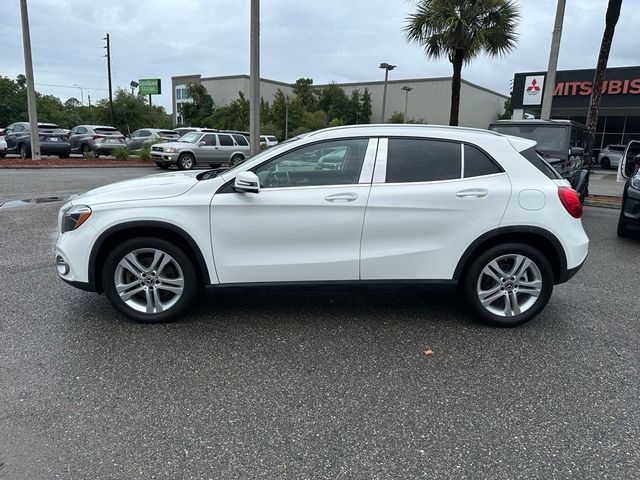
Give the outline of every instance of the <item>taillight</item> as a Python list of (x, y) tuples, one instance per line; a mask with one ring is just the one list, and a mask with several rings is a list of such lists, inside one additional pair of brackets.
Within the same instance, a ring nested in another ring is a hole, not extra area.
[(581, 205), (579, 194), (575, 190), (569, 187), (558, 187), (558, 195), (561, 202), (569, 214), (575, 218), (581, 218), (583, 211), (582, 203)]

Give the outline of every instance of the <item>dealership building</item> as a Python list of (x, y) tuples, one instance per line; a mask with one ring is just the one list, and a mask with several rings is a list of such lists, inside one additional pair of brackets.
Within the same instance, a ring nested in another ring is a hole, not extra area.
[[(630, 140), (640, 140), (640, 66), (612, 68), (606, 70), (602, 90), (601, 105), (596, 129), (597, 133), (594, 149), (599, 150), (608, 145), (625, 144)], [(551, 113), (551, 119), (570, 119), (585, 124), (592, 90), (592, 83), (595, 71), (591, 69), (557, 71)], [(526, 113), (539, 117), (541, 112), (542, 96), (547, 72), (526, 72), (515, 74), (514, 78), (511, 105), (514, 111), (513, 119), (523, 119)]]
[[(385, 114), (387, 118), (395, 112), (404, 112), (406, 101), (407, 119), (421, 119), (430, 124), (448, 124), (450, 112), (451, 77), (389, 80), (387, 84), (387, 96)], [(184, 103), (192, 101), (188, 98), (186, 86), (193, 83), (203, 85), (217, 106), (225, 106), (237, 98), (240, 91), (249, 99), (250, 79), (248, 75), (205, 77), (198, 75), (172, 76), (172, 101), (175, 124), (182, 124), (181, 110)], [(504, 102), (509, 98), (499, 93), (462, 79), (459, 122), (461, 126), (485, 128), (504, 111)], [(362, 92), (366, 87), (372, 96), (372, 122), (381, 122), (384, 81), (367, 82), (338, 84), (349, 96), (353, 90), (358, 89)], [(293, 94), (292, 84), (268, 79), (261, 79), (261, 97), (270, 103), (279, 88), (287, 95)], [(313, 88), (320, 89), (327, 85), (314, 85)]]

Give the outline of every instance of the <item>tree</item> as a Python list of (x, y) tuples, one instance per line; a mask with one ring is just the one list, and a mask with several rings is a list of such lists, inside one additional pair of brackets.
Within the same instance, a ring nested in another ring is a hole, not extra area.
[(201, 122), (202, 125), (220, 129), (230, 129), (244, 131), (249, 130), (249, 118), (250, 104), (249, 99), (246, 98), (242, 92), (238, 92), (240, 96), (228, 105), (216, 108), (211, 115)]
[(202, 126), (208, 117), (212, 114), (214, 105), (212, 97), (207, 92), (205, 87), (201, 84), (192, 84), (187, 85), (187, 92), (192, 101), (193, 102), (183, 103), (182, 108), (182, 114), (185, 125), (196, 126)]
[(601, 100), (602, 86), (607, 65), (612, 41), (615, 32), (615, 28), (620, 15), (622, 0), (609, 0), (605, 20), (605, 29), (603, 35), (596, 69), (593, 82), (588, 113), (587, 125), (589, 136), (588, 148), (591, 153), (595, 142), (595, 138), (597, 122)]
[(512, 99), (508, 98), (504, 101), (504, 112), (498, 116), (498, 120), (507, 120), (511, 119), (513, 115), (513, 111), (511, 107), (511, 100)]
[(310, 78), (299, 78), (296, 82), (292, 84), (293, 92), (296, 96), (301, 102), (308, 111), (315, 111), (317, 108), (317, 99), (312, 87), (314, 81)]
[(508, 53), (515, 45), (517, 37), (516, 29), (519, 18), (519, 12), (513, 0), (418, 0), (417, 11), (409, 15), (404, 30), (407, 40), (422, 47), (427, 57), (436, 58), (447, 57), (453, 66), (450, 125), (458, 125), (461, 83), (461, 72), (463, 64), (468, 63), (483, 52), (493, 57)]
[[(113, 126), (123, 133), (127, 134), (141, 128), (171, 128), (172, 123), (171, 118), (161, 106), (150, 106), (144, 96), (132, 95), (128, 90), (118, 89), (115, 93), (113, 99), (114, 119)], [(98, 124), (109, 125), (109, 102), (107, 98), (99, 101), (93, 109), (92, 119)]]
[(0, 126), (5, 127), (17, 121), (26, 121), (28, 117), (26, 88), (25, 84), (20, 81), (20, 75), (17, 80), (13, 80), (7, 77), (0, 76)]
[(394, 111), (392, 115), (388, 118), (387, 123), (396, 124), (401, 124), (405, 123), (404, 115), (402, 112)]
[(327, 114), (328, 118), (327, 120), (330, 121), (335, 118), (345, 118), (348, 116), (349, 100), (343, 89), (332, 81), (330, 84), (322, 89), (319, 95), (318, 106)]
[(370, 123), (371, 119), (372, 111), (372, 98), (371, 94), (366, 87), (363, 93), (360, 105), (359, 118), (358, 123), (362, 123), (366, 124)]

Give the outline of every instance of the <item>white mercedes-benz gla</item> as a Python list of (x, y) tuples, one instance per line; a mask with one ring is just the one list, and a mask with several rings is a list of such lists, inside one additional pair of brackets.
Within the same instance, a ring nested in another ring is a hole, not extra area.
[(134, 320), (146, 322), (171, 321), (185, 315), (202, 286), (252, 286), (307, 283), (459, 285), (477, 319), (496, 326), (514, 326), (530, 320), (548, 303), (554, 285), (567, 281), (580, 269), (588, 253), (588, 240), (581, 223), (582, 206), (575, 191), (535, 151), (533, 141), (475, 129), (412, 125), (365, 125), (333, 128), (314, 132), (270, 148), (227, 171), (180, 172), (155, 175), (104, 186), (77, 197), (61, 207), (55, 259), (60, 278), (87, 291), (104, 292), (117, 309)]

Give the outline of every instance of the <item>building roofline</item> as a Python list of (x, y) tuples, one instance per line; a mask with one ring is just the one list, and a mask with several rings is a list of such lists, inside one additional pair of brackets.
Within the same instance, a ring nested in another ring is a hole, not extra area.
[[(596, 68), (584, 68), (580, 69), (568, 69), (558, 70), (557, 73), (566, 72), (583, 72), (594, 71)], [(606, 71), (615, 70), (623, 70), (640, 69), (640, 65), (636, 66), (608, 67), (607, 66)], [(541, 70), (537, 71), (533, 71), (517, 72), (513, 75), (536, 74), (547, 74), (546, 70)]]

